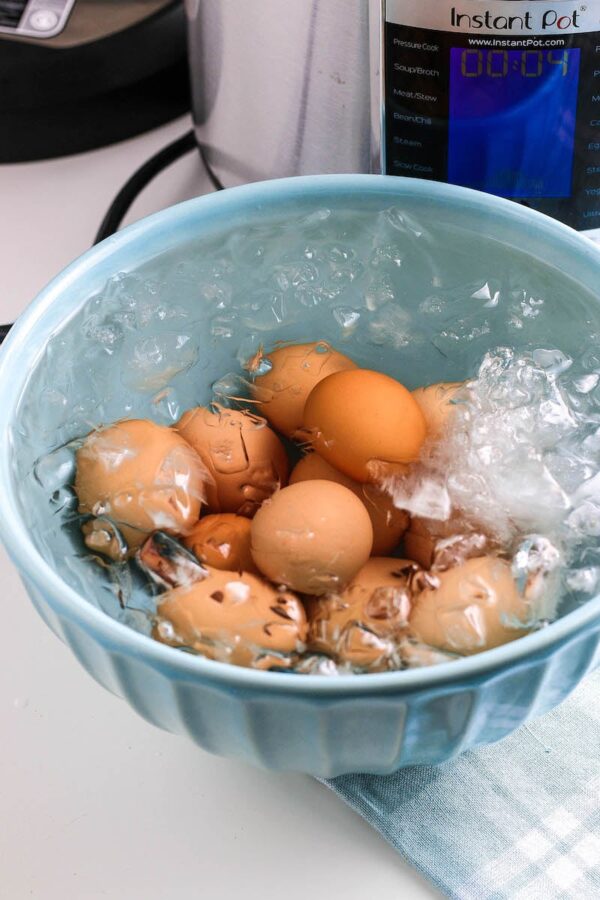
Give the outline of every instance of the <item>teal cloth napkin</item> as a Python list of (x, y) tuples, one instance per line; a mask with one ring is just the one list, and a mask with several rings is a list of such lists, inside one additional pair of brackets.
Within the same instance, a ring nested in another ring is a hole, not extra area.
[(499, 743), (465, 753), (456, 760), (438, 767), (410, 767), (390, 776), (348, 775), (324, 782), (377, 829), (416, 868), (448, 897), (460, 900), (600, 900), (600, 670), (587, 678), (561, 707), (527, 725)]

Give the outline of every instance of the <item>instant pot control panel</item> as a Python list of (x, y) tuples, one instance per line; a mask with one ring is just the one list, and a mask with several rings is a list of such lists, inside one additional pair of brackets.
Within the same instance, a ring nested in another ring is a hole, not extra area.
[(444, 181), (507, 197), (537, 209), (581, 230), (600, 226), (600, 2), (532, 2), (465, 0), (447, 3), (440, 0), (388, 0), (384, 4), (383, 41), (384, 65), (382, 167), (386, 173)]

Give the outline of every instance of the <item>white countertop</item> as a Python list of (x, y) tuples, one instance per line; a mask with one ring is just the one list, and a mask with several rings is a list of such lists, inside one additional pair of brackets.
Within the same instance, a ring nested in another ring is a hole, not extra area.
[[(347, 900), (416, 900), (439, 897), (371, 828), (324, 787), (304, 775), (273, 775), (206, 754), (187, 740), (155, 729), (94, 682), (35, 614), (12, 565), (0, 549), (4, 638), (0, 667), (0, 898), (54, 900), (153, 900), (206, 898), (221, 900), (243, 896), (247, 900), (343, 898)], [(88, 247), (111, 200), (132, 171), (154, 152), (191, 127), (184, 118), (144, 136), (94, 152), (48, 162), (0, 166), (0, 321), (12, 321), (52, 276)], [(133, 206), (128, 221), (210, 189), (197, 154), (192, 153), (161, 174)]]

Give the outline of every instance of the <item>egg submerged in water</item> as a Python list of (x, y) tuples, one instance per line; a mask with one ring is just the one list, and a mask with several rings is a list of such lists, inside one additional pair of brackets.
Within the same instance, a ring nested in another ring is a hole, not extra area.
[(228, 409), (215, 404), (213, 408), (197, 407), (185, 412), (175, 427), (177, 431), (200, 456), (211, 477), (207, 486), (207, 500), (210, 513), (226, 512), (252, 517), (263, 501), (279, 488), (287, 483), (289, 467), (286, 451), (278, 437), (267, 424), (265, 419), (248, 412)]
[(346, 663), (366, 671), (378, 671), (400, 667), (399, 641), (407, 631), (412, 602), (412, 584), (420, 568), (410, 560), (372, 557), (360, 570), (344, 590), (306, 601), (309, 624), (309, 650), (330, 654), (338, 663)]
[(213, 568), (230, 571), (249, 572), (257, 572), (250, 550), (250, 538), (251, 522), (248, 518), (229, 513), (205, 515), (185, 538), (181, 539), (184, 546), (191, 550), (199, 561)]
[[(78, 497), (80, 514), (97, 517), (83, 525), (86, 544), (90, 549), (114, 558), (132, 555), (152, 531), (160, 530), (175, 535), (185, 535), (197, 522), (206, 492), (207, 472), (200, 458), (184, 439), (171, 429), (146, 420), (126, 420), (90, 433), (76, 455), (75, 491)], [(124, 539), (124, 544), (119, 543), (119, 535)]]
[(255, 378), (255, 396), (260, 403), (260, 411), (276, 429), (291, 439), (302, 426), (304, 409), (307, 397), (317, 383), (332, 373), (356, 368), (355, 362), (337, 351), (324, 341), (310, 343), (289, 345), (280, 347), (262, 356), (261, 361), (270, 366), (269, 371)]
[(427, 439), (432, 440), (439, 440), (452, 419), (457, 407), (456, 397), (460, 390), (465, 387), (465, 382), (441, 382), (418, 388), (412, 391), (412, 395), (419, 407), (424, 417), (427, 430)]
[(415, 637), (423, 643), (443, 651), (468, 655), (499, 646), (526, 634), (538, 618), (530, 601), (520, 593), (513, 578), (509, 561), (493, 556), (483, 556), (471, 559), (446, 571), (434, 573), (437, 587), (427, 587), (416, 596), (410, 619), (410, 628)]
[(275, 667), (288, 668), (294, 664), (298, 654), (304, 650), (307, 631), (305, 611), (299, 599), (290, 592), (278, 590), (253, 574), (213, 570), (209, 569), (207, 577), (191, 585), (177, 587), (163, 594), (157, 606), (157, 622), (152, 635), (160, 641), (174, 646), (187, 647), (207, 657), (242, 666), (263, 669)]
[(348, 488), (333, 482), (317, 480), (300, 482), (282, 489), (264, 503), (252, 521), (251, 536), (252, 556), (259, 570), (275, 584), (281, 584), (303, 593), (319, 595), (346, 585), (371, 555), (373, 532), (369, 516), (362, 502)]
[(370, 517), (373, 530), (373, 539), (372, 556), (383, 556), (394, 551), (409, 525), (409, 517), (406, 512), (395, 507), (390, 495), (373, 485), (359, 483), (335, 469), (315, 452), (308, 454), (297, 463), (290, 476), (290, 484), (311, 480), (326, 480), (339, 483), (351, 490), (363, 503)]
[(304, 427), (307, 439), (321, 456), (334, 467), (355, 480), (363, 483), (373, 480), (377, 472), (377, 463), (400, 465), (415, 461), (426, 437), (426, 423), (422, 412), (410, 392), (399, 382), (381, 373), (360, 368), (329, 375), (312, 390), (307, 400), (304, 412)]

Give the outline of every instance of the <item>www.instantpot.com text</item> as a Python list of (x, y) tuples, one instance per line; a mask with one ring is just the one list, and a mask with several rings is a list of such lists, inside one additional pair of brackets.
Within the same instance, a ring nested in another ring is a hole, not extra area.
[(489, 36), (485, 38), (468, 38), (468, 44), (472, 46), (497, 47), (514, 47), (518, 48), (537, 47), (544, 48), (565, 46), (566, 42), (564, 39), (560, 38), (553, 39), (549, 38), (513, 38), (509, 39), (505, 38), (496, 38)]

